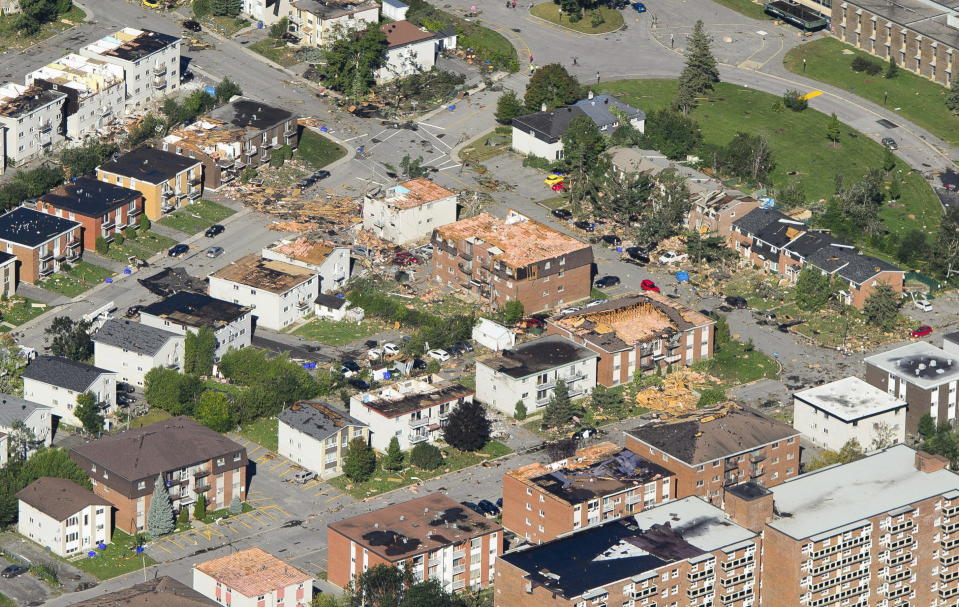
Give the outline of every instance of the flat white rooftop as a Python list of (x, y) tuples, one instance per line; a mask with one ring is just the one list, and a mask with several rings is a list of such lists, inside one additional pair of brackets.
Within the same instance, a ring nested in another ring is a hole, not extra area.
[(925, 341), (918, 341), (886, 352), (866, 357), (864, 361), (887, 372), (906, 379), (907, 381), (924, 389), (930, 389), (948, 382), (959, 379), (959, 368), (953, 355)]
[(857, 377), (849, 377), (794, 393), (795, 400), (811, 405), (847, 422), (853, 421), (898, 408), (907, 406), (906, 402), (875, 387)]
[(700, 498), (691, 496), (642, 511), (633, 517), (640, 529), (648, 529), (655, 524), (669, 524), (671, 528), (679, 533), (685, 541), (703, 551), (708, 552), (745, 541), (756, 536), (755, 532), (740, 526), (730, 521), (723, 511)]

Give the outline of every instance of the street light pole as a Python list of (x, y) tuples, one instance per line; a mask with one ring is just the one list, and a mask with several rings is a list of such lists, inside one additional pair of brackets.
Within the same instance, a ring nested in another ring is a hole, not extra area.
[(806, 71), (807, 60), (804, 58), (802, 61), (802, 72), (805, 73)]
[(887, 102), (888, 94), (887, 90), (885, 93), (884, 91), (884, 98), (883, 105), (885, 106)]

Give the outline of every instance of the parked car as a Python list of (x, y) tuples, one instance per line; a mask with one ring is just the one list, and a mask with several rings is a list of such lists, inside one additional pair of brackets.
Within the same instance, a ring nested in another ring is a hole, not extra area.
[(363, 257), (371, 257), (371, 252), (367, 247), (361, 246), (352, 246), (352, 252), (358, 256)]
[(172, 246), (168, 251), (168, 257), (178, 257), (188, 252), (190, 248), (188, 245), (182, 243)]
[(646, 264), (650, 263), (650, 259), (647, 253), (640, 248), (641, 247), (628, 247), (625, 251), (628, 257), (627, 261), (634, 262), (632, 263)]
[(791, 327), (796, 326), (805, 322), (804, 320), (799, 319), (795, 319), (778, 324), (777, 329), (782, 332), (787, 333)]
[(442, 349), (434, 349), (427, 352), (427, 356), (436, 360), (440, 362), (444, 362), (449, 361), (451, 357), (450, 353)]
[(28, 568), (23, 566), (17, 565), (9, 565), (0, 571), (0, 575), (4, 578), (13, 578), (27, 572)]
[(594, 435), (599, 431), (594, 427), (583, 427), (572, 434), (572, 438), (579, 441), (587, 439)]
[(547, 176), (544, 180), (544, 184), (549, 185), (547, 186), (552, 186), (556, 184), (561, 183), (565, 180), (565, 176), (560, 174), (554, 173)]
[(224, 247), (214, 246), (208, 248), (206, 252), (206, 256), (210, 258), (214, 258), (218, 257), (224, 253)]
[(593, 223), (588, 221), (576, 221), (573, 225), (578, 228), (586, 232), (593, 232), (595, 227)]
[(918, 309), (925, 312), (932, 312), (933, 308), (931, 304), (928, 300), (923, 299), (914, 301), (914, 306)]
[(503, 504), (503, 499), (504, 498), (500, 497), (495, 501), (496, 505), (500, 508), (502, 508)]
[(357, 378), (353, 378), (348, 381), (349, 385), (361, 391), (366, 391), (371, 388), (370, 384), (364, 380)]
[(933, 327), (926, 325), (922, 325), (911, 332), (911, 336), (915, 338), (924, 337), (930, 335), (933, 331)]
[(292, 478), (293, 482), (298, 484), (302, 484), (307, 482), (317, 477), (314, 472), (307, 470), (301, 470), (296, 472)]
[(614, 286), (619, 285), (621, 281), (618, 276), (611, 275), (607, 275), (596, 280), (594, 286), (598, 288), (606, 288)]
[(566, 190), (564, 182), (560, 182), (554, 184), (550, 187), (552, 191), (557, 192), (562, 192)]
[(433, 244), (428, 243), (421, 246), (416, 249), (417, 254), (427, 257), (432, 257), (434, 251)]
[(135, 387), (125, 382), (117, 382), (117, 388), (118, 392), (131, 393), (135, 393)]
[(484, 512), (479, 508), (477, 504), (467, 501), (463, 501), (465, 502), (461, 502), (461, 505), (481, 515), (485, 516)]
[(463, 340), (465, 341), (458, 341), (453, 344), (461, 349), (465, 352), (474, 352), (474, 347), (470, 342)]
[(640, 286), (643, 291), (649, 291), (660, 292), (660, 289), (653, 281), (648, 279), (641, 280)]
[(567, 221), (573, 217), (572, 212), (566, 209), (555, 209), (550, 212), (555, 217)]
[(131, 306), (126, 310), (125, 315), (126, 318), (132, 318), (138, 315), (143, 308), (143, 305), (135, 305)]
[(679, 253), (672, 251), (668, 251), (659, 257), (659, 263), (664, 264), (677, 263), (688, 259), (688, 255), (684, 253)]
[(368, 350), (367, 355), (370, 360), (376, 360), (382, 357), (384, 353), (382, 349), (378, 348), (372, 348)]
[(881, 139), (881, 144), (891, 150), (897, 150), (898, 146), (897, 142), (891, 137), (885, 137)]
[(727, 305), (733, 308), (741, 309), (745, 309), (747, 306), (747, 301), (745, 298), (737, 296), (727, 296), (724, 300)]
[(601, 240), (604, 244), (612, 246), (618, 246), (622, 244), (621, 238), (615, 235), (602, 235)]
[(444, 347), (443, 349), (453, 356), (459, 357), (464, 355), (467, 351), (462, 347), (456, 343), (449, 345)]
[(603, 304), (608, 300), (606, 299), (595, 299), (588, 301), (585, 306), (587, 308), (592, 307)]
[(579, 311), (583, 309), (583, 307), (581, 306), (570, 306), (572, 307), (565, 308), (560, 310), (560, 314), (571, 314)]
[(387, 342), (382, 347), (383, 353), (389, 356), (394, 356), (400, 353), (400, 347), (395, 344)]
[(411, 369), (416, 370), (421, 370), (426, 369), (428, 365), (427, 365), (426, 361), (417, 358), (413, 360), (411, 365)]
[(416, 256), (409, 252), (405, 251), (401, 251), (393, 256), (392, 264), (404, 267), (415, 265), (420, 263), (420, 261)]
[(647, 8), (643, 2), (633, 2), (630, 6), (638, 13), (643, 13), (647, 12)]
[(483, 499), (485, 500), (480, 500), (477, 504), (477, 506), (485, 515), (490, 516), (495, 516), (499, 514), (500, 510), (494, 503), (489, 500)]
[(328, 170), (319, 170), (313, 173), (312, 177), (318, 181), (328, 178), (332, 175)]
[(361, 371), (361, 367), (353, 360), (349, 359), (346, 359), (341, 362), (340, 373), (346, 377), (349, 378)]
[(214, 224), (208, 228), (205, 232), (205, 236), (211, 238), (217, 236), (225, 231), (225, 226), (218, 224)]
[(517, 325), (522, 328), (543, 328), (547, 325), (544, 320), (534, 317), (528, 317), (521, 320)]
[(203, 29), (200, 23), (194, 20), (184, 20), (181, 24), (184, 28), (190, 31), (195, 32), (199, 32)]

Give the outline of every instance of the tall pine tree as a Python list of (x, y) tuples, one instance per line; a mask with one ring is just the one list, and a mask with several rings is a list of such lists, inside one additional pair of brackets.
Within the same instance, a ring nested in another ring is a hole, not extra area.
[(486, 415), (485, 408), (476, 400), (459, 404), (450, 414), (444, 430), (444, 440), (450, 445), (462, 451), (476, 451), (482, 448), (490, 439), (491, 424)]
[(901, 301), (899, 294), (889, 285), (883, 281), (874, 289), (871, 295), (866, 299), (863, 310), (867, 323), (888, 332), (895, 327)]
[(582, 417), (584, 413), (581, 406), (573, 403), (570, 397), (567, 383), (561, 379), (557, 379), (552, 396), (549, 403), (544, 411), (543, 418), (544, 424), (549, 427), (559, 427), (568, 423), (575, 417)]
[(404, 455), (401, 451), (397, 437), (393, 436), (390, 441), (382, 465), (384, 469), (394, 471), (402, 469), (404, 465)]
[(686, 64), (679, 78), (679, 82), (674, 104), (675, 108), (687, 114), (697, 105), (697, 98), (713, 90), (715, 82), (719, 82), (719, 73), (716, 61), (711, 52), (710, 41), (704, 30), (704, 24), (702, 20), (698, 20), (695, 24), (692, 34), (688, 38), (686, 50)]
[(152, 496), (147, 518), (147, 531), (149, 535), (155, 538), (171, 533), (175, 528), (175, 518), (171, 499), (162, 477), (162, 475), (158, 475), (155, 484), (154, 491)]

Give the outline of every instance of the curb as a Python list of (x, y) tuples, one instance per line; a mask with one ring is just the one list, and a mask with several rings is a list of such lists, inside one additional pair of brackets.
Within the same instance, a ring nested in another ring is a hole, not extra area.
[(600, 36), (605, 36), (619, 32), (627, 28), (625, 17), (623, 19), (623, 25), (613, 30), (606, 32), (589, 34), (591, 33), (581, 32), (564, 25), (550, 21), (541, 17), (532, 14), (532, 9), (530, 8), (526, 10), (530, 17), (540, 22), (561, 28), (576, 35), (585, 37)]

